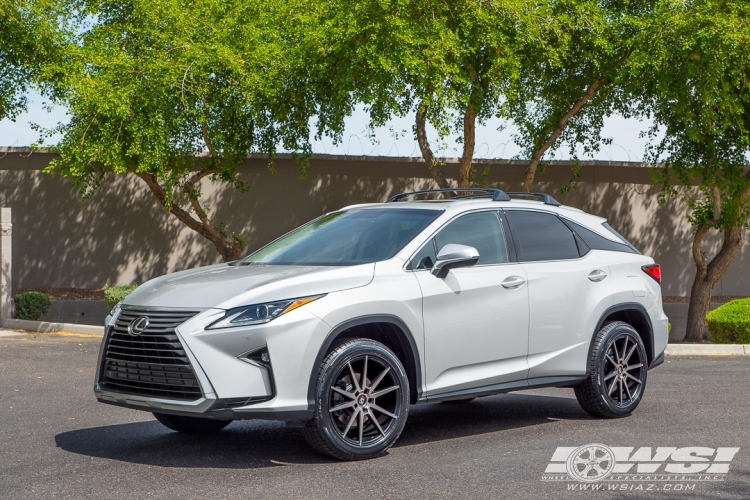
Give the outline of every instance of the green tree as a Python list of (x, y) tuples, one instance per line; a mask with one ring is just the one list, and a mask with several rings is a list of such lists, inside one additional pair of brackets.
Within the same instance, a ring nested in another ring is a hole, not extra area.
[[(638, 63), (645, 85), (641, 100), (641, 112), (652, 115), (655, 125), (651, 135), (661, 131), (664, 139), (653, 141), (647, 157), (657, 166), (654, 174), (663, 187), (662, 201), (669, 196), (679, 197), (690, 209), (689, 219), (694, 229), (692, 255), (697, 270), (691, 291), (686, 340), (700, 342), (709, 341), (706, 319), (713, 288), (731, 264), (743, 245), (743, 228), (747, 227), (750, 214), (750, 174), (746, 167), (750, 150), (750, 24), (750, 4), (743, 0), (664, 0), (659, 17), (660, 23)], [(721, 234), (721, 247), (712, 255), (704, 249), (704, 238), (712, 232)]]
[[(18, 114), (26, 110), (28, 92), (42, 77), (41, 73), (45, 63), (50, 61), (59, 55), (65, 32), (54, 3), (46, 0), (0, 0), (0, 119), (8, 118), (14, 120)], [(46, 76), (53, 77), (54, 73)]]
[(309, 153), (310, 117), (315, 114), (315, 97), (307, 92), (307, 77), (304, 69), (309, 51), (303, 28), (310, 25), (304, 2), (248, 0), (198, 0), (188, 3), (177, 0), (71, 0), (78, 19), (78, 39), (59, 62), (59, 71), (67, 76), (58, 87), (60, 102), (69, 108), (70, 121), (49, 132), (61, 132), (60, 157), (51, 163), (49, 170), (73, 179), (84, 198), (90, 195), (110, 173), (135, 176), (143, 181), (159, 201), (181, 222), (211, 242), (226, 262), (240, 257), (245, 245), (244, 236), (226, 231), (226, 223), (210, 219), (208, 207), (201, 201), (201, 183), (206, 179), (246, 189), (238, 177), (237, 167), (251, 153), (267, 154), (272, 162), (277, 147), (300, 153), (303, 160)]
[(367, 106), (373, 126), (383, 126), (394, 116), (403, 117), (413, 112), (416, 118), (413, 132), (432, 177), (439, 187), (450, 187), (441, 161), (436, 157), (427, 135), (427, 122), (435, 126), (441, 142), (452, 133), (458, 134), (462, 149), (459, 165), (458, 187), (471, 186), (476, 126), (497, 115), (501, 99), (511, 80), (520, 70), (516, 53), (518, 46), (538, 36), (541, 17), (546, 13), (545, 3), (519, 0), (497, 0), (487, 1), (465, 0), (444, 1), (438, 0), (330, 0), (321, 23), (329, 36), (329, 44), (324, 57), (331, 62), (331, 73), (336, 96), (349, 95), (350, 101), (338, 100), (344, 115), (358, 102)]
[(653, 12), (653, 1), (556, 0), (551, 3), (550, 20), (540, 38), (528, 40), (519, 50), (518, 55), (522, 69), (508, 92), (502, 115), (512, 121), (519, 130), (514, 139), (523, 149), (522, 156), (529, 159), (524, 180), (524, 191), (532, 191), (537, 170), (543, 173), (544, 167), (542, 160), (546, 154), (568, 144), (571, 156), (576, 159), (580, 147), (585, 155), (591, 155), (610, 140), (601, 136), (604, 118), (616, 111), (627, 116), (631, 112), (628, 102), (623, 99), (623, 88), (630, 85), (627, 68), (629, 57), (637, 50), (643, 37), (650, 36), (648, 28)]

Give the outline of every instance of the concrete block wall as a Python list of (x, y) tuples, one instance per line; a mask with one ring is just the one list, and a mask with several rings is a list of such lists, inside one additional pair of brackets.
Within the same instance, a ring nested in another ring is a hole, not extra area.
[[(108, 284), (139, 284), (160, 274), (221, 261), (211, 243), (179, 223), (160, 205), (141, 180), (132, 175), (108, 175), (99, 189), (83, 203), (70, 181), (42, 172), (56, 154), (23, 150), (7, 150), (0, 158), (0, 206), (14, 208), (13, 288), (54, 287), (98, 288)], [(435, 187), (423, 162), (414, 158), (314, 156), (303, 179), (297, 163), (282, 155), (276, 160), (275, 173), (271, 173), (264, 158), (250, 158), (239, 168), (240, 178), (250, 187), (246, 193), (205, 180), (202, 186), (202, 197), (213, 220), (229, 222), (228, 230), (242, 232), (249, 240), (249, 252), (319, 215), (352, 204), (383, 201), (397, 192)], [(675, 198), (660, 206), (657, 202), (658, 186), (654, 185), (649, 169), (637, 162), (584, 162), (581, 180), (571, 192), (554, 195), (559, 201), (605, 218), (632, 243), (662, 265), (664, 295), (688, 295), (695, 270), (690, 251), (692, 229), (686, 218), (686, 206)], [(480, 174), (489, 166), (488, 186), (520, 191), (526, 165), (523, 161), (481, 160), (476, 163)], [(713, 292), (717, 295), (750, 295), (750, 244), (745, 246)], [(552, 193), (571, 179), (570, 162), (552, 162), (538, 178), (537, 190)], [(448, 177), (458, 177), (457, 161), (447, 159), (445, 169)], [(721, 242), (715, 233), (708, 238), (704, 250), (710, 253)], [(747, 231), (742, 236), (748, 242)]]

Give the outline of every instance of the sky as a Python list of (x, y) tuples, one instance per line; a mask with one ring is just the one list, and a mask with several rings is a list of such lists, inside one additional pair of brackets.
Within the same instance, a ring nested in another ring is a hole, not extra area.
[[(386, 126), (375, 130), (374, 142), (369, 139), (367, 130), (368, 118), (364, 109), (359, 108), (347, 120), (342, 142), (335, 145), (327, 138), (313, 142), (313, 152), (318, 153), (343, 155), (394, 156), (419, 157), (420, 153), (412, 132), (413, 116), (393, 120)], [(66, 109), (58, 106), (48, 110), (44, 98), (37, 94), (30, 94), (28, 112), (22, 114), (13, 122), (7, 119), (0, 121), (0, 146), (21, 147), (39, 143), (39, 134), (31, 128), (32, 122), (46, 128), (53, 128), (57, 123), (67, 121)], [(615, 116), (606, 119), (602, 136), (612, 138), (612, 144), (604, 146), (592, 159), (611, 161), (638, 161), (642, 159), (647, 140), (640, 137), (640, 132), (648, 129), (651, 123)], [(514, 144), (512, 136), (514, 132), (513, 126), (497, 118), (476, 129), (476, 141), (475, 158), (512, 159), (521, 150)], [(442, 157), (459, 157), (461, 145), (455, 142), (456, 137), (449, 137), (444, 148), (434, 147), (436, 154)], [(561, 148), (555, 155), (554, 159), (569, 159), (568, 148)], [(53, 145), (59, 138), (53, 137), (46, 141), (46, 145)], [(428, 130), (428, 137), (436, 138), (434, 131)]]

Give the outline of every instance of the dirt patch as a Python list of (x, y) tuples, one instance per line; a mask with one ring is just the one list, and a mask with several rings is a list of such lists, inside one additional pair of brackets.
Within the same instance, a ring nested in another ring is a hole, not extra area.
[(24, 288), (13, 290), (13, 296), (20, 293), (32, 291), (42, 292), (50, 296), (51, 300), (80, 300), (101, 301), (105, 300), (103, 289), (69, 288)]

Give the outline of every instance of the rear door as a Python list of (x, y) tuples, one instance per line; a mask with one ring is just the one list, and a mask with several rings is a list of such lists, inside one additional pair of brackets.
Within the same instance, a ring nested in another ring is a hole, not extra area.
[(585, 375), (588, 350), (598, 316), (594, 319), (595, 313), (611, 303), (605, 297), (609, 296), (609, 284), (606, 279), (610, 270), (596, 252), (590, 251), (583, 241), (556, 215), (550, 212), (506, 209), (505, 213), (511, 228), (519, 261), (526, 273), (529, 298), (529, 343), (528, 348), (529, 378)]
[[(426, 388), (428, 397), (516, 380), (524, 380), (527, 374), (528, 322), (528, 296), (525, 285), (526, 275), (522, 267), (512, 260), (504, 230), (497, 211), (481, 211), (463, 215), (446, 224), (413, 258), (410, 265), (414, 270), (423, 294), (423, 315), (425, 339)], [(471, 267), (452, 269), (444, 279), (433, 276), (429, 271), (436, 259), (436, 253), (446, 244), (461, 244), (476, 248), (480, 256), (478, 263)]]

